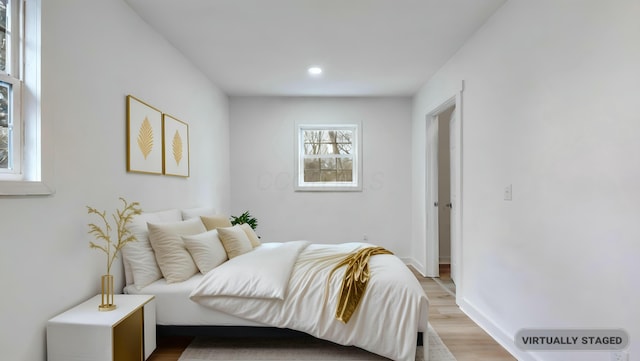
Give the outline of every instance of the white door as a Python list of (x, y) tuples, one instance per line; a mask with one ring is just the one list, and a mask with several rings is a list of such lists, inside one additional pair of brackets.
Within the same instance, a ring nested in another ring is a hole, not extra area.
[(431, 277), (439, 277), (439, 238), (438, 215), (439, 210), (438, 205), (438, 128), (438, 115), (428, 117), (427, 124), (427, 129), (426, 170), (426, 236), (426, 266), (425, 275)]
[(457, 233), (458, 227), (457, 221), (458, 217), (459, 207), (457, 187), (459, 185), (458, 176), (458, 168), (456, 163), (458, 159), (458, 134), (459, 128), (457, 123), (458, 121), (457, 112), (454, 108), (449, 121), (449, 132), (450, 172), (450, 221), (451, 259), (450, 263), (451, 271), (451, 278), (455, 283), (457, 279), (457, 273), (459, 242), (459, 238)]

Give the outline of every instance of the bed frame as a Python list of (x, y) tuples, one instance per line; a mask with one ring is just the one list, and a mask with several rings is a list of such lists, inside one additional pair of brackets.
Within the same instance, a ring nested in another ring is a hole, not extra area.
[[(201, 336), (221, 338), (312, 338), (314, 337), (304, 332), (284, 328), (253, 326), (180, 326), (156, 325), (156, 332), (158, 337), (181, 336), (203, 337)], [(417, 346), (423, 346), (423, 332), (418, 332)]]

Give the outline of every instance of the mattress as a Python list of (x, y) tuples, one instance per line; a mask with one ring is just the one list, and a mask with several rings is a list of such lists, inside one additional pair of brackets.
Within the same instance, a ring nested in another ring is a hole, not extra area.
[(257, 322), (245, 320), (198, 304), (190, 300), (189, 296), (191, 292), (200, 282), (205, 275), (198, 273), (186, 281), (177, 283), (167, 283), (164, 278), (156, 281), (139, 290), (135, 286), (131, 285), (124, 288), (124, 293), (129, 294), (155, 295), (156, 307), (156, 322), (158, 325), (169, 326), (249, 326), (268, 327), (268, 326)]

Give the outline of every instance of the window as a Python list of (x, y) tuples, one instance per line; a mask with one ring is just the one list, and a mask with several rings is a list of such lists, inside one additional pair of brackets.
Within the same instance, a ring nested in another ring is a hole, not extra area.
[(21, 120), (19, 115), (20, 103), (20, 86), (19, 51), (16, 43), (19, 42), (19, 28), (20, 21), (19, 13), (14, 5), (15, 1), (5, 0), (0, 0), (0, 173), (9, 174), (19, 174), (21, 170), (20, 165), (21, 144), (20, 139)]
[(296, 191), (362, 191), (361, 181), (359, 125), (355, 124), (341, 125), (297, 125)]
[(48, 184), (51, 172), (51, 167), (48, 161), (51, 157), (50, 144), (43, 142), (44, 134), (50, 130), (49, 125), (41, 121), (40, 102), (40, 18), (41, 0), (0, 0), (0, 195), (25, 195), (52, 194), (53, 190)]

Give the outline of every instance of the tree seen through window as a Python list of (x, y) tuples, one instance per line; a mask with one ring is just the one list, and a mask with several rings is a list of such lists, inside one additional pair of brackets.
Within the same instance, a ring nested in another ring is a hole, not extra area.
[(352, 182), (353, 178), (353, 130), (303, 130), (304, 148), (304, 182)]

